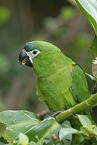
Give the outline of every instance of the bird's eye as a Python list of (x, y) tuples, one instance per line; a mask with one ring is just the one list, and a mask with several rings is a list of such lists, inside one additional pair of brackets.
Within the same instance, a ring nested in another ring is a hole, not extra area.
[(35, 50), (34, 49), (33, 54), (37, 54), (37, 50)]
[(32, 60), (32, 58), (34, 58), (41, 52), (39, 50), (35, 49), (34, 50), (27, 52), (26, 52), (30, 60)]

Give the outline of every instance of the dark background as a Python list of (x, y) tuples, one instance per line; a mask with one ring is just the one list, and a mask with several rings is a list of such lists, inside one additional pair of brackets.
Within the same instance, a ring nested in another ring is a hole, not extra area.
[[(35, 85), (36, 77), (32, 68), (28, 68), (20, 65), (18, 62), (18, 56), (23, 47), (26, 42), (34, 40), (43, 40), (48, 41), (58, 46), (62, 51), (66, 55), (71, 58), (79, 64), (80, 64), (84, 71), (91, 74), (92, 70), (91, 69), (91, 59), (88, 55), (88, 49), (94, 37), (94, 33), (91, 27), (87, 21), (78, 7), (72, 2), (65, 0), (36, 0), (0, 0), (0, 111), (7, 109), (12, 109), (16, 110), (19, 109), (23, 109), (32, 111), (36, 113), (40, 112), (43, 110), (47, 109), (44, 103), (39, 101), (35, 91), (36, 91)], [(93, 82), (88, 78), (89, 89), (91, 89)], [(94, 108), (95, 112), (93, 114), (96, 121), (96, 108)]]

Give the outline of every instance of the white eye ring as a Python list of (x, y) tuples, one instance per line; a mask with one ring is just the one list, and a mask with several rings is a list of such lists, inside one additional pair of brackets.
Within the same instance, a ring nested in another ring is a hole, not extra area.
[(34, 55), (38, 53), (38, 51), (36, 49), (31, 52), (34, 54)]
[(31, 51), (34, 57), (33, 58), (39, 54), (41, 52), (39, 50), (35, 49)]
[(32, 58), (34, 58), (41, 52), (39, 50), (35, 49), (34, 50), (27, 52), (26, 52), (29, 57), (29, 58), (31, 62), (32, 64), (33, 62)]

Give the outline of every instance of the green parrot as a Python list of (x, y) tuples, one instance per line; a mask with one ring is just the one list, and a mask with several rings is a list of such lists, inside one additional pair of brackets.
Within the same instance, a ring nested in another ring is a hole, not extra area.
[(24, 49), (20, 52), (19, 57), (19, 62), (24, 65), (34, 68), (35, 74), (37, 75), (37, 79), (36, 83), (37, 93), (40, 97), (41, 100), (45, 102), (49, 109), (53, 111), (54, 112), (58, 110), (65, 110), (85, 100), (90, 97), (89, 91), (86, 78), (84, 73), (80, 66), (76, 64), (73, 60), (65, 56), (64, 55), (59, 48), (52, 44), (48, 42), (40, 41), (33, 41), (25, 44)]

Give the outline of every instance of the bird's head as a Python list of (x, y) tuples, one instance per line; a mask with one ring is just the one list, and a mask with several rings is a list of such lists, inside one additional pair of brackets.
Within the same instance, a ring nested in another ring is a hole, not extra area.
[(52, 54), (53, 54), (57, 51), (55, 50), (59, 51), (59, 49), (55, 46), (50, 43), (42, 41), (31, 41), (33, 42), (29, 42), (24, 45), (24, 49), (20, 52), (19, 56), (19, 60), (20, 64), (25, 65), (31, 67), (33, 67), (33, 64), (35, 59), (38, 60), (37, 63), (41, 62), (40, 63), (45, 60), (46, 60), (46, 58)]
[(34, 68), (34, 72), (39, 76), (45, 77), (53, 73), (58, 72), (56, 71), (64, 66), (64, 63), (69, 65), (69, 64), (71, 65), (72, 64), (72, 60), (65, 56), (64, 55), (59, 48), (52, 44), (48, 42), (40, 41), (31, 41), (33, 42), (29, 42), (25, 44), (23, 49), (20, 53), (19, 56), (19, 60), (20, 64), (27, 66), (32, 67)]

